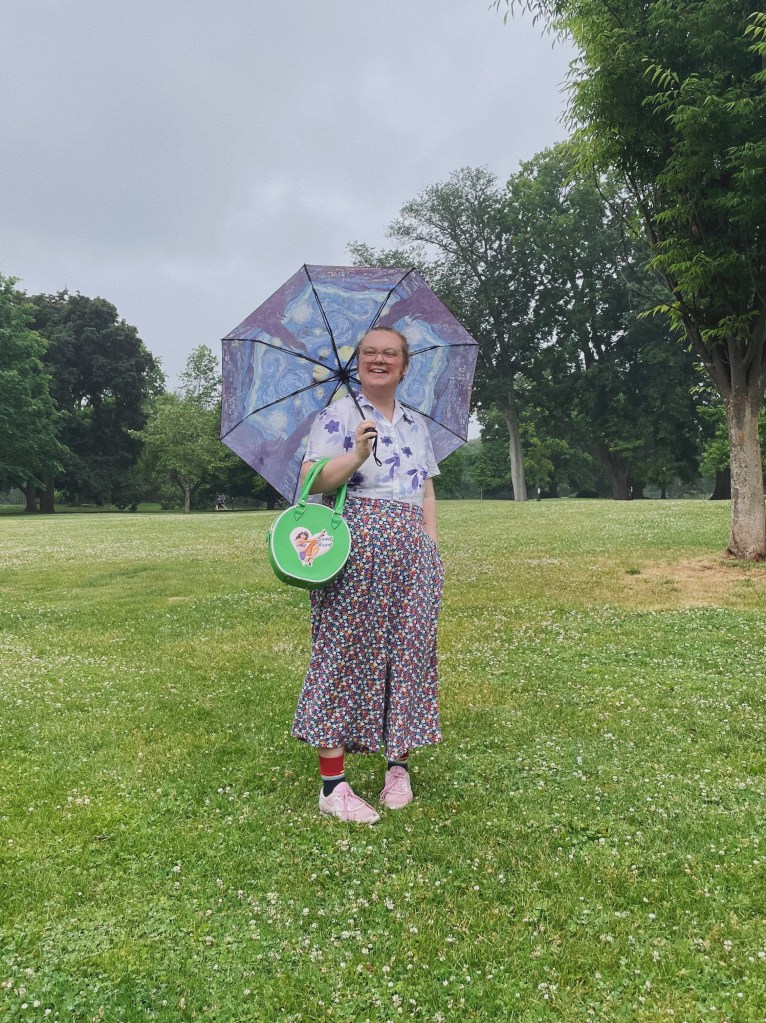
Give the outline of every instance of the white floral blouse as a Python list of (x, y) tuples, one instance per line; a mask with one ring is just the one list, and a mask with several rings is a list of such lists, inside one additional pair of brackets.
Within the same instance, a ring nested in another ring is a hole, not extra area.
[[(379, 412), (361, 393), (356, 396), (367, 418), (376, 421), (378, 433), (377, 455), (382, 465), (377, 465), (372, 456), (350, 477), (347, 493), (349, 497), (390, 500), (422, 505), (426, 480), (439, 474), (427, 425), (420, 414), (405, 408), (396, 400), (392, 422)], [(317, 416), (311, 428), (304, 460), (312, 463), (321, 457), (336, 457), (354, 449), (354, 433), (361, 419), (351, 396), (346, 396), (330, 405)]]

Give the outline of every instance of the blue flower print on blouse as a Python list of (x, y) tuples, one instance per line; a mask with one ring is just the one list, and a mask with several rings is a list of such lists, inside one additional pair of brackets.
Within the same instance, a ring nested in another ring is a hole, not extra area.
[(387, 464), (391, 466), (389, 473), (390, 478), (393, 479), (396, 471), (400, 466), (400, 459), (398, 454), (394, 453), (391, 457), (385, 460), (384, 464)]
[(412, 491), (418, 490), (421, 485), (424, 484), (428, 477), (428, 469), (421, 467), (407, 470), (407, 474), (410, 478)]
[[(349, 497), (402, 502), (420, 506), (425, 489), (424, 480), (438, 473), (427, 425), (419, 414), (396, 403), (393, 419), (388, 420), (381, 416), (366, 399), (359, 399), (366, 416), (378, 423), (378, 461), (368, 458), (348, 480)], [(318, 412), (310, 432), (304, 460), (313, 461), (321, 457), (330, 458), (348, 454), (350, 459), (356, 449), (355, 432), (359, 423), (359, 412), (349, 394)]]

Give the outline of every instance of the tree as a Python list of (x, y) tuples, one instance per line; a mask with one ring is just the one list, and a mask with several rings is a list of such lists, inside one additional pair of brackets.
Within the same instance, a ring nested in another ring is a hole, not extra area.
[(185, 513), (190, 513), (193, 497), (201, 490), (217, 482), (217, 476), (234, 455), (221, 445), (219, 437), (221, 382), (216, 358), (209, 347), (202, 345), (193, 349), (180, 376), (180, 393), (162, 395), (155, 403), (149, 421), (141, 435), (144, 443), (141, 469), (146, 479), (162, 489), (169, 484), (179, 492)]
[(276, 509), (283, 499), (279, 492), (228, 447), (221, 445), (222, 451), (220, 467), (216, 471), (215, 479), (210, 481), (207, 495), (212, 499), (218, 493), (223, 493), (229, 498), (256, 499), (265, 503), (268, 510)]
[(162, 488), (168, 483), (178, 491), (186, 513), (190, 512), (193, 497), (200, 488), (213, 478), (222, 457), (222, 448), (218, 434), (219, 418), (215, 411), (205, 409), (193, 400), (174, 394), (164, 394), (157, 399), (152, 415), (142, 433), (144, 448), (141, 461), (142, 470), (148, 480)]
[(56, 436), (58, 418), (54, 401), (49, 392), (49, 378), (43, 363), (46, 345), (45, 340), (29, 328), (35, 312), (15, 290), (16, 279), (0, 275), (0, 488), (16, 486), (28, 494), (27, 511), (35, 511), (34, 492), (44, 479), (56, 471), (64, 451)]
[(437, 499), (466, 499), (479, 497), (479, 490), (475, 477), (475, 469), (477, 458), (481, 449), (481, 441), (472, 439), (453, 452), (439, 464), (440, 474), (433, 479)]
[(689, 454), (697, 451), (697, 433), (691, 387), (697, 382), (692, 358), (678, 346), (668, 344), (668, 328), (658, 319), (644, 319), (641, 314), (657, 289), (641, 266), (640, 244), (624, 235), (622, 215), (626, 195), (612, 173), (595, 177), (578, 172), (571, 146), (565, 143), (539, 153), (508, 180), (509, 206), (515, 213), (524, 244), (538, 270), (533, 314), (545, 342), (538, 358), (538, 376), (526, 402), (528, 424), (531, 407), (539, 410), (533, 424), (540, 442), (552, 436), (589, 450), (600, 464), (616, 499), (627, 499), (641, 491), (638, 481), (676, 470), (692, 471)]
[[(49, 342), (43, 359), (51, 378), (51, 391), (60, 412), (61, 438), (68, 450), (56, 482), (69, 498), (79, 503), (86, 501), (109, 502), (121, 478), (136, 464), (141, 448), (140, 432), (146, 421), (149, 399), (162, 390), (163, 380), (160, 368), (139, 337), (135, 328), (119, 318), (115, 306), (103, 299), (70, 294), (65, 291), (55, 295), (37, 295), (29, 299), (35, 310), (34, 326)], [(53, 482), (50, 478), (47, 489), (52, 499)]]
[(415, 199), (405, 205), (390, 229), (391, 236), (412, 245), (427, 247), (442, 257), (431, 270), (440, 297), (453, 309), (479, 343), (479, 356), (474, 387), (474, 400), (477, 408), (495, 407), (506, 425), (514, 500), (526, 501), (527, 495), (516, 388), (519, 377), (533, 373), (540, 340), (534, 313), (535, 269), (525, 248), (516, 242), (521, 228), (508, 206), (505, 191), (498, 186), (495, 176), (484, 168), (464, 168), (453, 173), (446, 182), (425, 188)]
[(641, 231), (651, 252), (650, 265), (665, 286), (667, 298), (660, 307), (700, 360), (724, 403), (730, 451), (732, 497), (729, 551), (738, 557), (757, 559), (766, 558), (766, 517), (758, 424), (766, 383), (766, 15), (750, 0), (623, 0), (619, 5), (602, 0), (495, 0), (497, 6), (530, 10), (573, 40), (581, 53), (571, 66), (571, 114), (582, 163), (601, 170), (611, 167), (619, 171), (633, 200), (635, 229)]
[(218, 362), (212, 350), (207, 345), (199, 345), (192, 350), (187, 359), (184, 369), (180, 375), (180, 393), (184, 399), (192, 401), (204, 409), (213, 410), (220, 401), (221, 397), (221, 377), (218, 371)]

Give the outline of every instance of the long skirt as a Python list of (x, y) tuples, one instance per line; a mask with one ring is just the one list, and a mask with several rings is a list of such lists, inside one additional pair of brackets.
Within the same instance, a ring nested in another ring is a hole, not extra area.
[(370, 753), (383, 750), (389, 759), (399, 758), (412, 749), (440, 742), (437, 664), (437, 622), (445, 574), (435, 543), (424, 532), (420, 507), (388, 500), (348, 499), (344, 511), (352, 536), (352, 551), (342, 576), (328, 587), (311, 591), (311, 659), (297, 707), (292, 735), (318, 748), (344, 747), (348, 752)]

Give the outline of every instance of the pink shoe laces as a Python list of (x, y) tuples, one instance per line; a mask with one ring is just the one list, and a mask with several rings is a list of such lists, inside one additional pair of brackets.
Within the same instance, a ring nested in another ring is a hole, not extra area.
[(408, 772), (404, 768), (395, 766), (387, 772), (387, 779), (381, 794), (381, 798), (391, 795), (398, 795), (405, 796), (410, 795), (411, 791)]
[(337, 808), (339, 802), (341, 811), (338, 815), (341, 819), (354, 820), (359, 812), (368, 817), (377, 819), (379, 815), (372, 807), (354, 793), (348, 783), (341, 783), (327, 799), (328, 803), (331, 799), (333, 808)]

